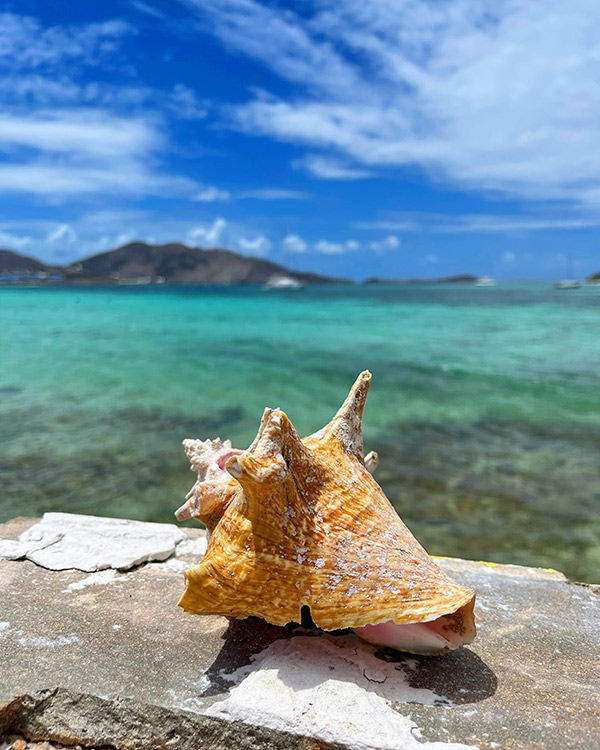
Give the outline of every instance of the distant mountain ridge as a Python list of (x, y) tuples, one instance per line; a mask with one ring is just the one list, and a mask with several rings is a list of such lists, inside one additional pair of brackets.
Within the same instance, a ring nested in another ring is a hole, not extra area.
[(363, 283), (368, 284), (399, 284), (412, 285), (435, 284), (464, 283), (468, 283), (472, 284), (477, 282), (480, 277), (467, 273), (435, 278), (418, 278), (396, 279), (391, 279), (376, 277), (369, 278)]
[(34, 258), (17, 253), (7, 249), (0, 249), (0, 272), (7, 273), (18, 271), (34, 272), (39, 271), (47, 271), (49, 266)]
[(130, 278), (150, 277), (154, 280), (160, 277), (167, 283), (182, 284), (262, 284), (275, 275), (284, 275), (304, 283), (322, 283), (341, 282), (342, 280), (311, 273), (293, 271), (271, 261), (239, 254), (229, 250), (219, 249), (206, 250), (177, 243), (153, 245), (142, 242), (134, 242), (111, 251), (102, 253), (71, 265), (68, 270), (75, 274), (80, 267), (84, 275), (111, 277), (118, 275), (119, 280)]
[(100, 253), (63, 267), (47, 265), (32, 258), (7, 250), (0, 250), (0, 273), (37, 273), (60, 272), (62, 276), (61, 283), (72, 284), (122, 284), (133, 283), (202, 284), (229, 285), (238, 284), (264, 284), (274, 276), (285, 276), (304, 284), (351, 283), (347, 280), (325, 276), (315, 273), (295, 271), (268, 260), (239, 254), (229, 250), (219, 249), (208, 250), (177, 243), (154, 245), (143, 242), (133, 242), (116, 249)]

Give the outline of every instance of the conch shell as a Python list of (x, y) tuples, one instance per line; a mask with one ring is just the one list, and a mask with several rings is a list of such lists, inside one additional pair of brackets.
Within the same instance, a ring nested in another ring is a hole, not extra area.
[(201, 519), (212, 531), (208, 548), (200, 564), (186, 571), (187, 588), (179, 603), (189, 613), (246, 617), (254, 614), (277, 626), (300, 620), (302, 607), (309, 607), (313, 623), (325, 630), (351, 628), (367, 641), (417, 653), (440, 653), (472, 641), (475, 635), (473, 611), (475, 593), (449, 578), (435, 563), (402, 522), (365, 465), (361, 427), (363, 410), (372, 375), (363, 371), (334, 419), (317, 433), (301, 440), (284, 411), (266, 409), (256, 439), (244, 453), (220, 441), (185, 441), (186, 450), (199, 471), (199, 479), (178, 516), (189, 513)]

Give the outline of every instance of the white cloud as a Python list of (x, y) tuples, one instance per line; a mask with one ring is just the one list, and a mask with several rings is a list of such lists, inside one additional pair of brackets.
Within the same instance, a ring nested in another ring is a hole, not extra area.
[[(121, 84), (113, 81), (132, 80), (130, 69), (123, 77), (114, 75), (115, 67), (121, 71), (125, 62), (118, 49), (125, 38), (138, 32), (132, 27), (119, 19), (84, 25), (45, 26), (34, 18), (4, 12), (0, 18), (0, 152), (6, 155), (0, 167), (0, 193), (29, 193), (55, 203), (75, 195), (88, 198), (96, 193), (140, 196), (149, 195), (190, 196), (198, 187), (191, 179), (162, 173), (157, 156), (167, 151), (167, 140), (163, 133), (166, 117), (205, 117), (206, 109), (193, 90), (179, 83), (165, 93), (144, 85)], [(102, 75), (97, 76), (92, 68), (102, 66)]]
[(399, 239), (394, 235), (390, 235), (383, 240), (377, 241), (373, 241), (369, 243), (369, 248), (373, 250), (378, 254), (382, 254), (386, 252), (396, 250), (401, 244)]
[(135, 231), (127, 231), (121, 233), (117, 235), (114, 242), (114, 246), (118, 246), (117, 247), (125, 245), (135, 239), (136, 235)]
[(585, 216), (558, 218), (483, 215), (468, 215), (463, 217), (457, 217), (446, 224), (442, 224), (434, 230), (446, 233), (497, 233), (539, 231), (572, 230), (600, 226), (600, 217)]
[(189, 230), (188, 235), (188, 240), (194, 242), (199, 242), (207, 247), (215, 247), (219, 245), (222, 234), (228, 223), (222, 218), (217, 218), (210, 226), (198, 226)]
[(272, 200), (305, 200), (310, 197), (308, 193), (301, 191), (286, 189), (268, 188), (243, 191), (237, 196), (242, 199), (251, 199), (271, 201)]
[(200, 202), (206, 202), (227, 201), (232, 197), (229, 191), (219, 189), (214, 186), (210, 186), (203, 189), (194, 196), (192, 200)]
[(144, 2), (140, 0), (130, 0), (130, 5), (134, 8), (141, 12), (160, 20), (166, 19), (167, 17), (164, 13), (153, 6)]
[(481, 214), (452, 215), (419, 212), (412, 214), (403, 214), (400, 219), (390, 219), (354, 222), (353, 226), (358, 229), (395, 231), (400, 232), (426, 232), (456, 234), (467, 233), (503, 233), (569, 230), (591, 228), (600, 226), (600, 214), (586, 213), (574, 213), (561, 217), (554, 216), (550, 218), (543, 216)]
[(5, 105), (20, 108), (26, 106), (31, 109), (32, 104), (47, 108), (80, 106), (82, 113), (86, 113), (91, 106), (100, 109), (109, 107), (124, 112), (128, 119), (140, 118), (140, 113), (155, 112), (160, 110), (174, 118), (197, 120), (205, 118), (208, 114), (209, 108), (207, 102), (200, 100), (194, 90), (180, 83), (167, 90), (160, 90), (141, 84), (127, 85), (104, 80), (99, 81), (95, 80), (83, 83), (77, 82), (58, 66), (56, 70), (52, 68), (43, 74), (36, 72), (23, 72), (0, 77), (0, 96)]
[(510, 251), (506, 251), (502, 254), (501, 258), (503, 262), (511, 263), (515, 261), (516, 257), (514, 252)]
[(10, 249), (20, 249), (32, 243), (33, 238), (29, 236), (16, 235), (12, 233), (0, 230), (0, 246)]
[[(431, 225), (423, 220), (424, 214), (418, 213), (415, 219), (389, 219), (377, 220), (359, 221), (353, 222), (352, 226), (357, 229), (376, 230), (382, 230), (398, 232), (412, 232), (421, 231), (426, 226)], [(432, 213), (431, 217), (436, 216)]]
[(313, 250), (319, 253), (326, 254), (341, 254), (359, 249), (360, 244), (354, 240), (349, 240), (344, 243), (332, 242), (325, 240), (321, 240), (313, 245)]
[[(92, 241), (86, 251), (84, 251), (87, 255), (91, 251), (95, 252), (98, 251), (111, 250), (125, 245), (131, 242), (136, 238), (137, 234), (136, 232), (129, 230), (113, 235), (105, 235)], [(146, 237), (146, 242), (152, 242), (151, 237)]]
[(126, 118), (100, 110), (50, 110), (36, 113), (30, 116), (0, 114), (0, 151), (6, 152), (11, 158), (0, 166), (0, 193), (28, 193), (38, 195), (56, 202), (70, 195), (90, 195), (96, 193), (151, 195), (189, 195), (196, 186), (190, 179), (155, 171), (154, 153), (163, 143), (163, 138), (153, 124), (138, 118)]
[(189, 193), (195, 184), (185, 178), (157, 175), (146, 170), (144, 166), (136, 162), (125, 162), (120, 164), (57, 166), (49, 166), (42, 163), (33, 164), (17, 163), (0, 166), (0, 193), (28, 193), (41, 196), (53, 202), (63, 200), (68, 196), (75, 194), (81, 196), (105, 193), (109, 194), (170, 195)]
[(208, 113), (208, 109), (205, 103), (201, 102), (198, 98), (194, 90), (183, 84), (180, 83), (175, 85), (170, 93), (168, 104), (170, 109), (178, 116), (185, 119), (202, 119), (206, 117)]
[(251, 199), (267, 201), (286, 200), (304, 200), (309, 198), (308, 193), (293, 190), (283, 189), (271, 189), (267, 188), (243, 191), (238, 193), (232, 193), (226, 190), (222, 190), (214, 186), (210, 186), (203, 189), (192, 198), (193, 201), (206, 202), (226, 201), (240, 199)]
[(437, 255), (433, 254), (427, 254), (425, 257), (425, 261), (428, 263), (434, 264), (438, 263), (439, 259)]
[(292, 253), (302, 253), (306, 251), (308, 247), (307, 243), (298, 235), (288, 235), (283, 238), (282, 245), (284, 251)]
[(0, 149), (7, 151), (19, 147), (54, 153), (68, 153), (103, 158), (121, 158), (143, 153), (159, 145), (160, 139), (156, 130), (144, 121), (115, 116), (106, 112), (94, 110), (81, 112), (60, 110), (27, 116), (18, 116), (7, 114), (0, 115)]
[(66, 243), (70, 244), (76, 241), (77, 235), (70, 225), (66, 224), (61, 224), (47, 235), (47, 241), (51, 244)]
[(299, 168), (304, 169), (316, 177), (321, 179), (340, 180), (352, 180), (365, 179), (373, 176), (370, 171), (349, 166), (340, 160), (316, 156), (309, 156), (303, 159), (295, 160), (291, 163), (294, 168)]
[(0, 13), (0, 65), (13, 71), (27, 68), (34, 69), (54, 65), (61, 61), (66, 61), (72, 64), (74, 60), (88, 64), (95, 64), (101, 60), (110, 58), (120, 40), (127, 35), (135, 33), (135, 29), (123, 21), (118, 19), (78, 26), (56, 26), (44, 28), (35, 18), (11, 13)]
[(70, 103), (85, 95), (85, 88), (66, 77), (50, 77), (41, 75), (37, 73), (31, 74), (11, 75), (0, 78), (0, 95), (4, 101), (20, 104), (24, 102), (29, 103), (34, 102), (43, 106), (56, 103)]
[(253, 134), (266, 134), (282, 140), (311, 145), (345, 157), (347, 167), (372, 171), (378, 168), (417, 166), (436, 178), (466, 188), (493, 190), (527, 198), (555, 198), (583, 202), (598, 195), (600, 184), (600, 151), (597, 147), (598, 115), (600, 108), (600, 4), (593, 0), (492, 0), (406, 1), (372, 0), (367, 8), (362, 0), (333, 3), (329, 0), (313, 0), (303, 4), (301, 12), (254, 0), (194, 0), (204, 26), (230, 47), (258, 60), (295, 86), (296, 93), (285, 99), (259, 92), (250, 102), (230, 108), (234, 126)]
[(271, 247), (271, 242), (265, 235), (260, 235), (251, 240), (243, 237), (238, 240), (239, 247), (242, 252), (258, 256), (262, 256), (267, 255)]
[(265, 63), (283, 78), (302, 84), (311, 81), (311, 85), (324, 90), (355, 88), (361, 83), (361, 78), (339, 56), (328, 41), (321, 44), (315, 43), (308, 18), (306, 23), (301, 23), (292, 11), (273, 9), (254, 0), (189, 0), (197, 8), (206, 26), (229, 46)]

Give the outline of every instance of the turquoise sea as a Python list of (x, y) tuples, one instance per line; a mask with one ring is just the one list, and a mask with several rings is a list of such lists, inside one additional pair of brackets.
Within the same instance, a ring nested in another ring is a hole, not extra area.
[(242, 449), (254, 438), (264, 406), (283, 408), (303, 435), (314, 431), (331, 419), (359, 371), (369, 368), (374, 376), (365, 414), (365, 447), (381, 454), (376, 477), (403, 518), (430, 553), (558, 568), (576, 580), (600, 581), (600, 286), (557, 292), (545, 284), (480, 288), (469, 286), (343, 286), (264, 292), (257, 288), (0, 288), (0, 519), (59, 510), (169, 522), (194, 480), (181, 446), (183, 437), (228, 437)]

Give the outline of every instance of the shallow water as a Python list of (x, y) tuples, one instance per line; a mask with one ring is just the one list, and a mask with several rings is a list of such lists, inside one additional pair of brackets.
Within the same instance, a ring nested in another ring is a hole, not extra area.
[(364, 425), (366, 448), (381, 453), (376, 477), (402, 516), (429, 552), (559, 568), (578, 580), (600, 580), (600, 286), (560, 292), (543, 285), (507, 285), (488, 289), (464, 286), (408, 286), (314, 287), (303, 291), (265, 292), (254, 288), (0, 289), (0, 519), (57, 509), (168, 522), (194, 480), (179, 442), (185, 437), (229, 437), (242, 448), (254, 437), (264, 406), (282, 406), (303, 435), (316, 430), (332, 417), (358, 372), (367, 367), (374, 373)]

